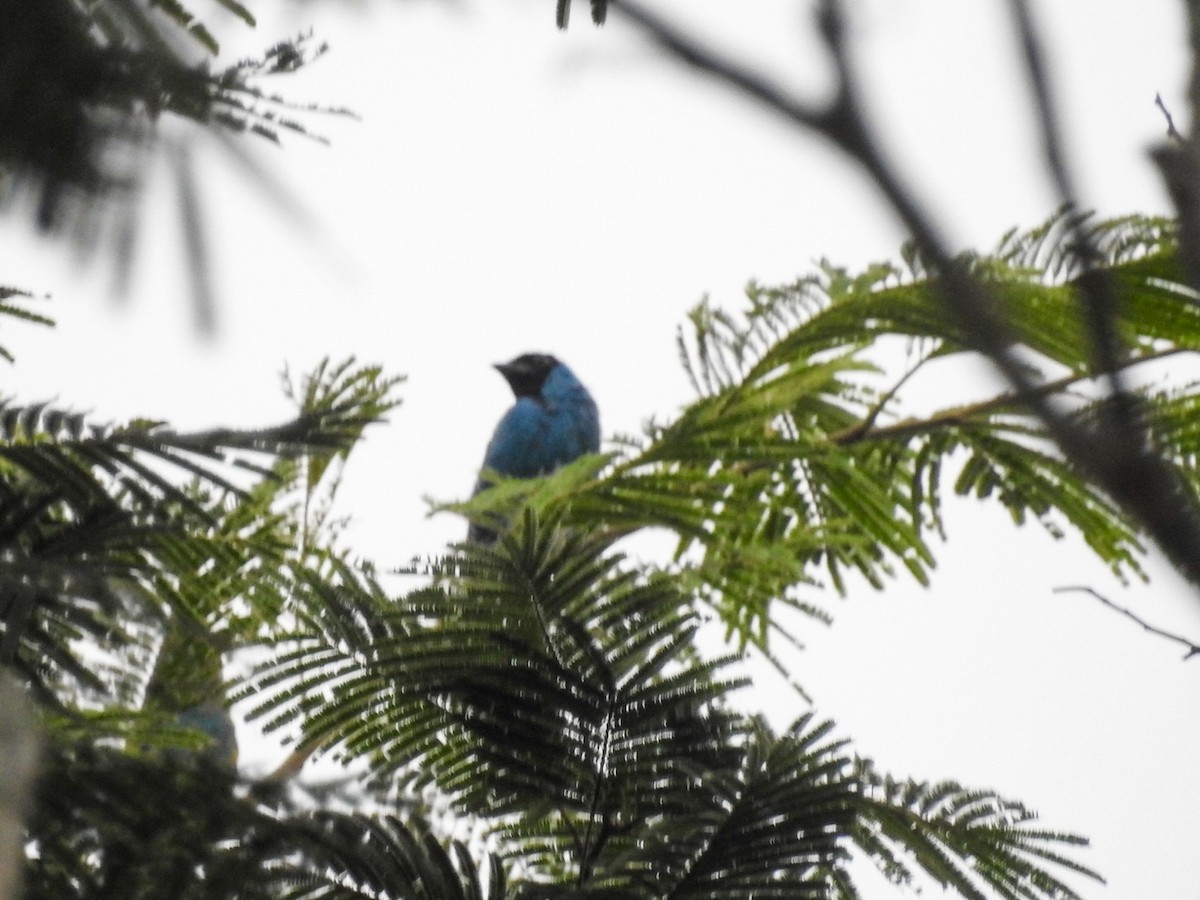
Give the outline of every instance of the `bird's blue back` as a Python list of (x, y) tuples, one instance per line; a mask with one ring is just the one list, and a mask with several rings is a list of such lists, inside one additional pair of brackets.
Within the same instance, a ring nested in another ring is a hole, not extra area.
[(485, 453), (484, 466), (507, 476), (527, 478), (545, 474), (585, 454), (598, 451), (600, 442), (598, 410), (591, 396), (567, 366), (559, 363), (549, 374), (538, 397), (520, 397), (499, 422)]

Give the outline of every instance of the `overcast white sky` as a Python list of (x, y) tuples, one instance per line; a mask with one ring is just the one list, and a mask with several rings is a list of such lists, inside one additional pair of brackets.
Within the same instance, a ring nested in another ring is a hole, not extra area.
[[(333, 146), (290, 140), (259, 155), (311, 215), (309, 228), (290, 226), (216, 148), (198, 145), (221, 307), (218, 339), (204, 343), (192, 331), (173, 199), (161, 190), (149, 196), (132, 291), (113, 303), (103, 266), (77, 267), (62, 248), (35, 241), (17, 221), (0, 221), (0, 281), (52, 294), (56, 332), (6, 325), (2, 343), (19, 356), (3, 391), (26, 400), (54, 398), (107, 420), (150, 415), (186, 427), (263, 424), (288, 415), (277, 373), (348, 353), (408, 374), (403, 405), (353, 460), (343, 496), (362, 550), (385, 565), (437, 550), (464, 530), (452, 516), (426, 517), (425, 495), (448, 499), (468, 492), (489, 433), (511, 397), (489, 364), (536, 348), (565, 358), (598, 397), (606, 433), (635, 432), (648, 416), (668, 417), (690, 398), (673, 347), (676, 326), (704, 292), (735, 308), (747, 280), (788, 281), (823, 257), (853, 266), (894, 256), (903, 235), (859, 175), (824, 146), (657, 56), (618, 19), (593, 30), (581, 0), (569, 33), (555, 32), (550, 0), (301, 4), (276, 18), (267, 2), (258, 32), (230, 31), (230, 57), (263, 48), (277, 32), (313, 28), (333, 49), (313, 70), (277, 86), (290, 97), (355, 108), (362, 120), (308, 120)], [(863, 753), (894, 774), (989, 786), (1030, 803), (1050, 826), (1091, 835), (1095, 847), (1083, 858), (1110, 879), (1088, 897), (1200, 897), (1199, 660), (1181, 664), (1179, 651), (1081, 596), (1051, 595), (1053, 586), (1089, 583), (1165, 627), (1200, 638), (1200, 600), (1159, 567), (1149, 588), (1124, 589), (1073, 540), (1055, 543), (1035, 528), (1016, 531), (998, 509), (956, 504), (933, 584), (818, 598), (838, 616), (832, 629), (802, 620), (796, 676)], [(990, 247), (1007, 228), (1040, 223), (1057, 205), (1039, 166), (1003, 3), (944, 0), (852, 0), (853, 37), (868, 99), (884, 141), (962, 246)], [(1181, 4), (1167, 0), (1044, 0), (1037, 5), (1083, 198), (1103, 214), (1169, 211), (1145, 151), (1163, 132), (1156, 90), (1182, 115), (1186, 56)], [(829, 82), (802, 2), (660, 2), (656, 7), (815, 97)], [(785, 721), (805, 710), (799, 699), (765, 680), (758, 701)]]

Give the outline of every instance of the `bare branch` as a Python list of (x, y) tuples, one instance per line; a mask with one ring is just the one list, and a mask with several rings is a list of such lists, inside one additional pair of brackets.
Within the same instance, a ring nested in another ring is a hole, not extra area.
[(1066, 586), (1053, 589), (1055, 593), (1079, 592), (1089, 594), (1106, 606), (1140, 625), (1145, 631), (1167, 639), (1182, 645), (1188, 649), (1182, 660), (1187, 660), (1200, 654), (1200, 646), (1184, 637), (1164, 630), (1150, 624), (1127, 608), (1119, 606), (1092, 588), (1084, 586)]
[(706, 47), (702, 47), (659, 16), (633, 3), (619, 2), (615, 7), (624, 17), (640, 27), (647, 36), (676, 59), (714, 76), (749, 96), (756, 98), (773, 111), (780, 113), (797, 125), (825, 133), (830, 112), (811, 107), (790, 97), (784, 89), (729, 60), (720, 59)]
[(1043, 145), (1043, 151), (1056, 187), (1061, 197), (1071, 203), (1076, 193), (1072, 183), (1058, 126), (1058, 118), (1054, 110), (1047, 77), (1044, 57), (1026, 0), (1008, 0), (1014, 17), (1023, 58), (1033, 94)]
[(1173, 118), (1170, 112), (1161, 97), (1161, 94), (1156, 93), (1155, 99), (1155, 103), (1163, 113), (1167, 123), (1167, 137), (1173, 141), (1182, 143), (1184, 139), (1182, 135), (1176, 128)]

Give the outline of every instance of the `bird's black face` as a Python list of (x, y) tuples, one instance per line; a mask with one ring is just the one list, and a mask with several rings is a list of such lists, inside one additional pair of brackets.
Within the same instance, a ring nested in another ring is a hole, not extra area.
[(537, 397), (548, 375), (560, 362), (554, 357), (547, 354), (531, 354), (522, 355), (507, 363), (496, 364), (495, 368), (503, 375), (517, 397)]

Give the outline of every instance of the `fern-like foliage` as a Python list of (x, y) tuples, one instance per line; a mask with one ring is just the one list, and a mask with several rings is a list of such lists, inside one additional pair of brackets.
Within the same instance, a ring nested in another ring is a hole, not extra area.
[(882, 871), (898, 884), (912, 884), (914, 865), (943, 887), (972, 900), (985, 900), (990, 896), (1013, 900), (1034, 896), (1073, 898), (1079, 896), (1067, 883), (1043, 866), (1047, 864), (1094, 879), (1097, 875), (1066, 856), (1062, 848), (1087, 844), (1080, 836), (1037, 827), (1035, 815), (1021, 803), (1005, 799), (990, 791), (969, 790), (950, 782), (934, 784), (900, 781), (878, 774), (870, 763), (859, 759), (855, 770), (860, 787), (855, 801), (857, 820), (852, 841), (878, 863)]
[[(40, 232), (69, 237), (82, 251), (115, 244), (121, 282), (137, 245), (140, 191), (153, 152), (164, 151), (175, 176), (187, 254), (202, 327), (212, 327), (201, 230), (206, 227), (189, 150), (196, 142), (160, 141), (163, 120), (186, 120), (230, 150), (232, 135), (253, 134), (276, 143), (285, 134), (313, 137), (306, 122), (315, 113), (345, 115), (348, 111), (289, 101), (268, 85), (320, 58), (327, 48), (307, 35), (277, 39), (259, 56), (217, 65), (218, 39), (193, 10), (191, 0), (110, 0), (84, 3), (77, 0), (42, 0), (36, 3), (6, 3), (0, 11), (0, 51), (7, 88), (0, 97), (0, 210), (28, 217)], [(249, 26), (256, 24), (249, 8), (236, 0), (203, 3), (205, 15), (219, 6)]]
[[(398, 596), (344, 547), (332, 496), (352, 446), (394, 405), (395, 380), (370, 367), (325, 364), (292, 390), (298, 415), (277, 428), (180, 434), (155, 421), (102, 426), (66, 409), (10, 404), (0, 409), (0, 652), (38, 699), (50, 753), (26, 843), (32, 896), (340, 897), (559, 898), (858, 898), (851, 860), (866, 857), (900, 888), (931, 882), (967, 899), (1076, 900), (1079, 883), (1098, 877), (1077, 858), (1083, 838), (1041, 825), (1024, 804), (952, 782), (920, 783), (879, 774), (828, 721), (807, 714), (781, 735), (742, 709), (749, 684), (739, 652), (709, 659), (695, 640), (711, 609), (739, 639), (764, 645), (779, 602), (822, 614), (812, 600), (824, 580), (845, 591), (852, 576), (880, 586), (898, 572), (928, 578), (945, 490), (999, 501), (1017, 521), (1040, 521), (1055, 534), (1074, 527), (1114, 569), (1136, 573), (1140, 549), (1133, 525), (1061, 460), (1017, 398), (1002, 394), (916, 414), (906, 405), (914, 376), (970, 351), (934, 300), (934, 279), (910, 253), (906, 266), (876, 266), (857, 276), (827, 265), (815, 276), (778, 289), (751, 288), (749, 311), (737, 317), (703, 303), (680, 347), (700, 397), (672, 421), (542, 479), (505, 482), (458, 508), (473, 516), (498, 512), (515, 524), (492, 545), (458, 545)], [(1101, 416), (1072, 283), (1079, 265), (1060, 237), (1069, 222), (1061, 216), (970, 264), (1010, 306), (1026, 359), (1065, 410), (1083, 420)], [(1127, 368), (1186, 352), (1200, 335), (1200, 313), (1175, 271), (1171, 229), (1161, 222), (1135, 219), (1095, 224), (1108, 268), (1122, 288)], [(1199, 496), (1195, 383), (1133, 381), (1156, 448), (1178, 469), (1192, 498)], [(228, 702), (298, 747), (294, 761), (260, 783), (244, 782), (230, 763)], [(354, 810), (301, 808), (284, 781), (313, 752), (350, 762), (364, 784)], [(622, 555), (626, 535), (666, 527), (679, 536), (676, 558), (655, 567)], [(232, 654), (246, 674), (230, 686), (225, 670)]]
[(271, 429), (180, 434), (152, 421), (110, 427), (92, 424), (83, 415), (42, 405), (0, 407), (0, 609), (3, 621), (0, 655), (45, 699), (73, 705), (84, 695), (133, 696), (144, 679), (144, 662), (121, 655), (156, 642), (169, 618), (221, 651), (252, 637), (278, 616), (300, 572), (308, 572), (314, 551), (300, 540), (301, 525), (275, 508), (285, 490), (294, 487), (306, 460), (323, 469), (350, 449), (368, 423), (378, 420), (395, 402), (389, 397), (395, 383), (373, 368), (324, 366), (312, 379), (296, 419)]
[(306, 611), (338, 578), (368, 575), (339, 544), (340, 524), (329, 506), (338, 470), (366, 429), (395, 406), (396, 379), (350, 361), (322, 365), (289, 390), (299, 409), (295, 419), (271, 429), (180, 434), (152, 421), (116, 427), (91, 424), (84, 416), (43, 406), (9, 407), (0, 412), (0, 480), (7, 494), (0, 586), (8, 662), (40, 700), (47, 748), (27, 827), (26, 895), (33, 897), (428, 897), (495, 900), (505, 896), (504, 872), (494, 859), (481, 871), (461, 843), (444, 848), (419, 827), (388, 815), (343, 814), (297, 808), (277, 782), (243, 782), (218, 739), (232, 730), (226, 710), (224, 663), (230, 653), (288, 627), (290, 607)]
[[(396, 603), (376, 592), (349, 585), (325, 597), (316, 617), (241, 692), (260, 704), (250, 714), (272, 713), (267, 725), (275, 729), (303, 719), (305, 740), (340, 746), (345, 753), (365, 756), (415, 786), (435, 783), (472, 816), (525, 816), (530, 809), (550, 808), (581, 832), (624, 828), (660, 807), (658, 782), (694, 770), (727, 765), (739, 755), (731, 741), (740, 726), (718, 704), (722, 694), (741, 681), (717, 677), (727, 661), (704, 663), (690, 658), (689, 647), (696, 625), (682, 598), (663, 577), (640, 579), (613, 557), (597, 554), (580, 535), (541, 526), (529, 512), (518, 530), (494, 548), (468, 548), (458, 560), (453, 582), (419, 590)], [(647, 749), (658, 747), (663, 756), (652, 764)], [(596, 836), (579, 851), (594, 854)], [(613, 794), (613, 782), (621, 781), (625, 794)]]
[[(37, 324), (50, 326), (54, 324), (53, 320), (44, 315), (38, 313), (29, 308), (28, 301), (34, 299), (32, 294), (26, 290), (0, 285), (0, 315)], [(9, 362), (13, 362), (13, 355), (0, 344), (0, 358)]]
[[(679, 535), (677, 566), (740, 639), (766, 645), (774, 603), (784, 602), (821, 617), (815, 587), (826, 581), (842, 592), (851, 573), (878, 587), (899, 572), (925, 583), (934, 564), (934, 539), (943, 532), (943, 491), (1000, 502), (1017, 524), (1036, 520), (1055, 537), (1074, 529), (1117, 574), (1138, 576), (1143, 548), (1136, 528), (1109, 498), (1063, 461), (1043, 427), (1017, 398), (1005, 392), (927, 412), (906, 407), (907, 391), (917, 378), (975, 352), (938, 300), (936, 276), (908, 249), (902, 265), (877, 264), (856, 275), (826, 263), (816, 274), (774, 289), (750, 285), (747, 310), (736, 316), (704, 302), (692, 312), (679, 352), (700, 398), (667, 424), (651, 424), (644, 438), (624, 440), (610, 458), (584, 461), (539, 483), (511, 483), (456, 508), (471, 514), (519, 502), (567, 508), (569, 521), (594, 529), (600, 523), (617, 534), (664, 526)], [(971, 268), (1001, 300), (1030, 368), (1042, 374), (1045, 393), (1069, 413), (1084, 418), (1101, 414), (1094, 401), (1091, 348), (1075, 282), (1083, 264), (1069, 237), (1078, 214), (1063, 211), (1038, 229), (1006, 235), (995, 254), (969, 258)], [(1083, 216), (1104, 255), (1100, 263), (1121, 289), (1118, 329), (1126, 341), (1124, 368), (1146, 367), (1200, 347), (1200, 308), (1177, 263), (1172, 225), (1164, 220), (1138, 217), (1095, 222)], [(1130, 380), (1158, 445), (1197, 504), (1196, 436), (1187, 414), (1197, 395), (1192, 382), (1163, 386)]]
[[(611, 548), (612, 537), (589, 536), (527, 510), (518, 524), (493, 546), (465, 545), (437, 571), (435, 583), (393, 600), (367, 579), (344, 579), (339, 589), (311, 596), (315, 605), (237, 692), (269, 729), (297, 732), (299, 741), (366, 763), (377, 778), (436, 790), (449, 798), (458, 816), (485, 828), (509, 869), (507, 882), (518, 898), (712, 898), (856, 896), (846, 863), (855, 852), (865, 852), (900, 881), (906, 874), (901, 857), (956, 890), (971, 881), (942, 873), (943, 857), (967, 853), (974, 862), (954, 862), (967, 873), (998, 866), (1032, 887), (1028, 897), (1075, 897), (1042, 864), (1086, 870), (1056, 852), (1080, 839), (1016, 826), (1006, 830), (963, 811), (982, 795), (949, 783), (938, 788), (953, 814), (935, 803), (914, 804), (910, 794), (892, 792), (850, 754), (829, 723), (807, 715), (782, 736), (734, 711), (730, 695), (745, 683), (728, 672), (733, 659), (704, 661), (692, 647), (697, 618), (674, 577), (633, 567)], [(883, 821), (915, 816), (907, 829), (892, 828), (872, 842)], [(997, 817), (1010, 816), (1018, 807), (996, 799)]]
[(322, 813), (300, 818), (290, 824), (288, 837), (292, 847), (303, 847), (306, 856), (299, 865), (290, 860), (270, 873), (280, 895), (293, 900), (372, 900), (381, 897), (448, 900), (502, 900), (507, 896), (504, 870), (493, 857), (484, 869), (477, 867), (464, 843), (452, 842), (448, 850), (427, 833), (415, 833), (394, 817), (369, 818), (364, 816)]

